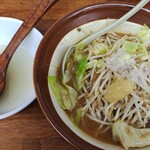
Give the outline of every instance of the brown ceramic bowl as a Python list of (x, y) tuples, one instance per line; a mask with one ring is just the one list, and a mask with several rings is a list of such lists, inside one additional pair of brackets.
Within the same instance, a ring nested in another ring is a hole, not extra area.
[[(40, 105), (45, 115), (49, 121), (62, 137), (78, 149), (85, 150), (101, 150), (98, 147), (86, 141), (75, 134), (64, 122), (60, 117), (57, 112), (53, 104), (50, 94), (47, 79), (51, 60), (54, 52), (57, 46), (63, 37), (69, 32), (73, 29), (79, 26), (92, 21), (110, 18), (114, 18), (117, 19), (119, 18), (131, 9), (134, 5), (130, 4), (108, 3), (100, 3), (102, 4), (97, 4), (91, 5), (81, 9), (75, 11), (66, 16), (53, 25), (48, 31), (45, 35), (37, 51), (35, 59), (34, 68), (34, 82), (36, 94)], [(135, 15), (131, 18), (130, 17), (130, 21), (140, 24), (144, 24), (144, 23), (150, 26), (150, 11), (146, 9), (142, 9)], [(101, 147), (101, 148), (105, 148), (112, 149), (111, 146), (107, 145)]]

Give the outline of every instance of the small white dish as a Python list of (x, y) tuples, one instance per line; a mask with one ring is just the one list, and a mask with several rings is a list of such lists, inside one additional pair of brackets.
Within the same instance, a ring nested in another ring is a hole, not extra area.
[[(34, 89), (33, 80), (33, 66), (35, 54), (39, 44), (43, 36), (42, 35), (39, 31), (34, 28), (22, 42), (12, 58), (9, 65), (7, 73), (6, 82), (6, 86), (4, 91), (0, 97), (0, 119), (2, 119), (10, 116), (20, 111), (29, 105), (36, 97)], [(0, 17), (0, 53), (2, 52), (13, 36), (21, 25), (22, 21), (17, 19), (5, 17)]]

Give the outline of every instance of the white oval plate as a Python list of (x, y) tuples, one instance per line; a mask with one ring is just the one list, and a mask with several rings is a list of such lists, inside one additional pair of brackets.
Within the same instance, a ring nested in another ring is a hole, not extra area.
[[(20, 111), (29, 105), (36, 98), (34, 89), (33, 80), (33, 64), (36, 51), (41, 40), (43, 36), (42, 35), (39, 31), (34, 28), (22, 42), (12, 58), (9, 65), (7, 73), (6, 82), (6, 86), (4, 91), (0, 97), (0, 119), (2, 119), (10, 116)], [(17, 19), (4, 17), (0, 17), (0, 53), (2, 52), (13, 36), (21, 25), (22, 21)]]

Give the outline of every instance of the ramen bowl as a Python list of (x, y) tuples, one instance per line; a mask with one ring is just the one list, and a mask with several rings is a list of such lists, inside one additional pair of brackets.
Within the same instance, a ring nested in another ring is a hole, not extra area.
[[(117, 150), (124, 149), (119, 145), (106, 140), (97, 140), (84, 132), (77, 127), (73, 124), (68, 116), (61, 108), (57, 102), (48, 84), (48, 75), (56, 75), (57, 71), (60, 70), (62, 62), (63, 57), (66, 51), (71, 45), (75, 44), (89, 35), (98, 31), (102, 29), (104, 25), (108, 18), (110, 18), (110, 21), (115, 21), (111, 19), (117, 19), (129, 11), (134, 6), (130, 4), (106, 3), (91, 5), (81, 9), (75, 11), (66, 16), (54, 24), (48, 31), (41, 42), (36, 54), (34, 65), (34, 83), (37, 97), (42, 110), (49, 121), (52, 125), (64, 139), (65, 139), (71, 144), (78, 149), (85, 150), (93, 150), (93, 149), (97, 150), (102, 149), (113, 150)], [(149, 15), (150, 17), (150, 11), (146, 9), (142, 9), (135, 15), (129, 20), (131, 22), (126, 22), (115, 29), (114, 30), (121, 33), (133, 34), (137, 32), (141, 26), (140, 25), (146, 24), (150, 27)]]

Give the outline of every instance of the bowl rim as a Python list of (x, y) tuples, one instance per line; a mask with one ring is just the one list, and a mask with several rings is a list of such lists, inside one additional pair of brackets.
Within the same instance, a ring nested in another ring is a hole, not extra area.
[[(48, 107), (42, 107), (45, 106), (45, 105), (43, 101), (41, 101), (42, 95), (40, 92), (39, 86), (36, 81), (37, 79), (36, 72), (37, 74), (37, 65), (40, 64), (44, 65), (44, 66), (49, 68), (49, 66), (47, 66), (51, 64), (43, 64), (43, 62), (38, 62), (38, 59), (36, 59), (36, 63), (34, 65), (34, 81), (35, 89), (37, 97), (38, 102), (42, 110), (42, 111), (47, 119), (56, 131), (69, 143), (76, 148), (80, 150), (80, 149), (85, 150), (91, 150), (90, 148), (86, 148), (84, 147), (73, 139), (68, 135), (66, 133), (59, 125), (52, 114), (46, 114), (49, 113)], [(44, 37), (41, 42), (38, 48), (37, 53), (42, 48), (41, 43), (44, 43), (45, 41), (45, 37), (47, 37), (49, 32), (53, 32), (51, 31), (55, 29), (55, 26), (61, 22), (63, 22), (64, 19), (69, 19), (67, 18), (73, 17), (81, 13), (85, 10), (85, 11), (91, 9), (98, 7), (116, 6), (121, 7), (128, 7), (130, 9), (134, 7), (135, 5), (135, 3), (131, 2), (121, 2), (123, 3), (116, 1), (112, 1), (114, 2), (109, 2), (97, 3), (85, 6), (75, 10), (61, 18), (52, 25), (48, 30), (44, 36)], [(142, 8), (141, 10), (146, 11), (144, 12), (150, 13), (150, 10), (146, 8)], [(96, 147), (93, 145), (92, 145), (95, 150), (101, 150), (101, 148)], [(54, 52), (53, 50), (52, 54), (52, 56)], [(86, 143), (90, 145), (92, 144)], [(36, 56), (38, 57), (37, 54)], [(51, 58), (52, 60), (52, 57)]]

